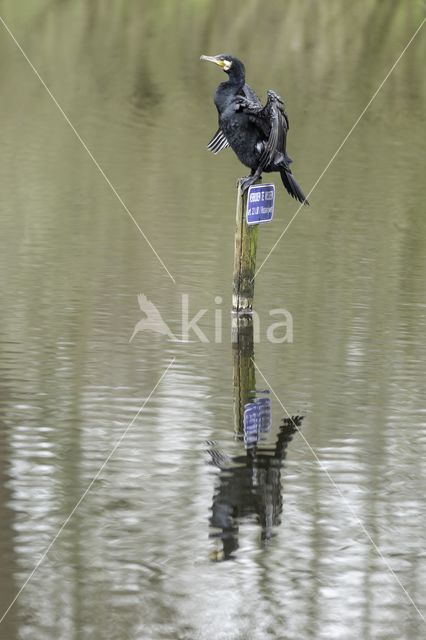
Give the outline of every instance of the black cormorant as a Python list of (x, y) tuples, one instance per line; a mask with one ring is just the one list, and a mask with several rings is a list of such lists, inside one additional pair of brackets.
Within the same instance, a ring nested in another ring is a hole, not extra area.
[(286, 152), (286, 141), (289, 123), (282, 99), (274, 91), (268, 91), (266, 105), (262, 106), (261, 102), (250, 86), (245, 83), (245, 68), (242, 62), (233, 56), (224, 54), (215, 56), (201, 56), (201, 59), (215, 63), (227, 73), (228, 81), (221, 83), (215, 93), (214, 100), (219, 116), (219, 128), (207, 146), (215, 154), (230, 145), (241, 162), (251, 169), (251, 176), (241, 179), (241, 189), (243, 193), (261, 176), (262, 172), (279, 172), (284, 186), (290, 195), (300, 202), (309, 204), (300, 187), (293, 175), (290, 168), (291, 159)]

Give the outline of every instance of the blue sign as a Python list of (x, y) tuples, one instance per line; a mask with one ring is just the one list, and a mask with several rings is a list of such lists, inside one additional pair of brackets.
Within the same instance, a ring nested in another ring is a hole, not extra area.
[(275, 185), (271, 184), (258, 184), (250, 186), (248, 192), (246, 217), (248, 225), (256, 224), (271, 221), (273, 217), (275, 193)]

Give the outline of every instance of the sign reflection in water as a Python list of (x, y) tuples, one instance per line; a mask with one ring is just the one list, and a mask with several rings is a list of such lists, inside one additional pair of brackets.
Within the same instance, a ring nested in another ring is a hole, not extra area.
[(272, 420), (270, 397), (265, 397), (263, 398), (259, 398), (252, 402), (246, 404), (244, 410), (244, 442), (247, 448), (257, 444), (262, 434), (270, 432)]

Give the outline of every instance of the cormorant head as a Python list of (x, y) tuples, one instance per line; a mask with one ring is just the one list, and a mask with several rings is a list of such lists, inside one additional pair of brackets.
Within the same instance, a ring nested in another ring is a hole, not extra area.
[(242, 62), (237, 58), (231, 55), (225, 54), (219, 54), (221, 55), (211, 56), (202, 55), (200, 59), (212, 62), (216, 64), (225, 71), (228, 75), (236, 77), (245, 77), (245, 68)]

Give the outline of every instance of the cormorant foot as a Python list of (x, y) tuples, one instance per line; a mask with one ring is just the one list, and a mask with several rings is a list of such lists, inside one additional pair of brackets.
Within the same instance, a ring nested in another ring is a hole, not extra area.
[(242, 195), (248, 190), (251, 185), (257, 182), (261, 182), (262, 180), (262, 176), (258, 176), (254, 174), (251, 174), (250, 176), (239, 178), (237, 181), (237, 187), (240, 186), (241, 190), (241, 195)]
[(252, 176), (244, 177), (239, 179), (237, 184), (240, 186), (241, 194), (242, 196), (256, 180), (256, 177)]

